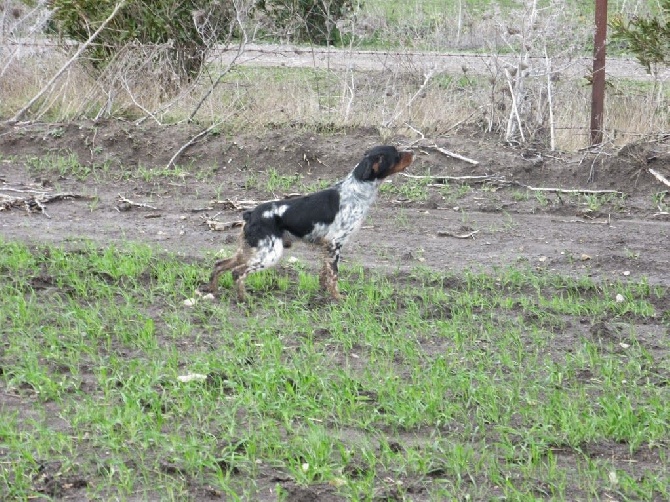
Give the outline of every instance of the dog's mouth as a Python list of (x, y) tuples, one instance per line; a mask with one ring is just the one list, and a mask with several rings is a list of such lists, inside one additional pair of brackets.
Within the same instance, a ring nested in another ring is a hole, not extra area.
[(391, 173), (392, 174), (398, 173), (406, 169), (410, 165), (413, 160), (413, 153), (409, 151), (402, 151), (404, 152), (399, 152), (400, 158), (399, 162), (392, 168)]

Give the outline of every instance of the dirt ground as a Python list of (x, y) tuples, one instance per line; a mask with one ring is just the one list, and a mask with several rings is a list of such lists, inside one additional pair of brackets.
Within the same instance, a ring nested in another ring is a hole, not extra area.
[[(6, 240), (76, 246), (82, 238), (104, 244), (136, 241), (155, 245), (201, 264), (208, 274), (215, 253), (236, 240), (236, 231), (212, 231), (206, 221), (228, 222), (240, 219), (240, 211), (220, 202), (275, 199), (322, 181), (335, 181), (352, 169), (367, 148), (384, 142), (415, 150), (415, 161), (407, 172), (414, 175), (451, 176), (492, 175), (498, 183), (472, 183), (469, 191), (453, 180), (448, 188), (428, 187), (425, 199), (404, 188), (416, 186), (416, 180), (398, 175), (391, 181), (395, 189), (382, 192), (363, 229), (343, 251), (344, 261), (393, 270), (425, 266), (438, 271), (457, 271), (467, 268), (489, 270), (499, 267), (528, 265), (573, 276), (590, 276), (602, 281), (637, 281), (646, 277), (651, 284), (670, 286), (669, 196), (663, 201), (661, 193), (670, 189), (655, 178), (648, 169), (670, 178), (670, 138), (630, 145), (618, 151), (564, 153), (501, 144), (498, 139), (465, 130), (435, 141), (440, 148), (477, 160), (477, 166), (454, 158), (430, 146), (432, 141), (415, 142), (410, 137), (381, 138), (376, 130), (309, 132), (303, 129), (276, 129), (254, 134), (205, 136), (186, 149), (178, 159), (179, 173), (164, 169), (175, 153), (200, 131), (195, 126), (135, 126), (123, 121), (53, 125), (28, 125), (0, 128), (0, 236)], [(518, 184), (534, 187), (621, 191), (623, 196), (592, 196), (529, 191)], [(59, 199), (39, 206), (8, 201), (42, 194), (50, 195), (68, 193), (87, 198)], [(63, 167), (63, 175), (41, 169), (39, 159), (62, 159), (73, 153), (79, 161)], [(277, 174), (297, 177), (297, 186), (268, 192), (269, 170)], [(295, 495), (294, 500), (337, 500), (331, 491), (319, 495), (313, 487)], [(298, 244), (286, 253), (306, 258), (317, 270), (317, 254)], [(611, 443), (593, 455), (625, 460), (620, 445)], [(86, 176), (72, 176), (76, 169)]]
[[(207, 135), (181, 153), (176, 163), (184, 167), (180, 175), (160, 175), (174, 154), (200, 131), (195, 126), (136, 126), (122, 121), (18, 126), (0, 129), (0, 180), (3, 197), (27, 196), (16, 189), (95, 196), (95, 200), (62, 200), (45, 205), (47, 215), (18, 206), (1, 212), (0, 227), (4, 239), (59, 243), (85, 238), (102, 243), (130, 240), (156, 244), (207, 264), (210, 255), (235, 240), (235, 231), (211, 231), (205, 220), (231, 221), (239, 219), (239, 212), (215, 201), (264, 200), (282, 197), (301, 188), (267, 192), (267, 171), (298, 177), (301, 186), (314, 186), (319, 180), (334, 181), (349, 172), (368, 147), (385, 142), (413, 148), (416, 156), (408, 174), (455, 176), (489, 175), (535, 187), (621, 191), (625, 197), (599, 197), (526, 191), (518, 186), (473, 185), (469, 191), (452, 181), (448, 190), (428, 186), (427, 200), (410, 200), (400, 188), (413, 180), (400, 176), (391, 181), (398, 188), (381, 195), (359, 235), (344, 251), (344, 260), (358, 261), (370, 266), (410, 268), (420, 264), (439, 270), (458, 270), (466, 267), (488, 269), (522, 262), (568, 274), (588, 275), (605, 280), (648, 278), (651, 284), (670, 284), (667, 206), (657, 204), (658, 194), (670, 189), (651, 175), (649, 168), (670, 178), (670, 138), (630, 145), (618, 151), (564, 153), (504, 145), (497, 139), (466, 130), (436, 141), (440, 147), (478, 161), (477, 165), (458, 160), (426, 146), (433, 141), (414, 142), (407, 137), (381, 138), (376, 130), (361, 129), (322, 133), (295, 129), (281, 129), (237, 136)], [(73, 155), (92, 172), (84, 179), (41, 171), (35, 158)], [(119, 196), (155, 209), (120, 204)], [(309, 248), (295, 246), (290, 253), (310, 256)], [(122, 169), (134, 171), (135, 176), (122, 177)], [(475, 231), (471, 239), (456, 238)]]

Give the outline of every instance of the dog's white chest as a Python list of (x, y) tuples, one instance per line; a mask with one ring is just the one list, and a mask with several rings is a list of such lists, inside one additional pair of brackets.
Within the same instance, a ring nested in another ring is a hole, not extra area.
[(360, 228), (376, 196), (379, 182), (360, 182), (349, 176), (342, 181), (339, 187), (340, 193), (340, 205), (339, 210), (332, 224), (317, 224), (314, 229), (307, 237), (309, 241), (325, 240), (332, 243), (343, 244), (354, 233)]

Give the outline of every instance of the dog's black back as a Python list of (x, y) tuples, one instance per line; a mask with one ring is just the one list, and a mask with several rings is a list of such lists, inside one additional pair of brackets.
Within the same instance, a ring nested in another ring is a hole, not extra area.
[(340, 207), (340, 192), (335, 188), (330, 188), (312, 194), (284, 201), (274, 201), (261, 204), (252, 210), (244, 211), (243, 218), (245, 222), (244, 233), (246, 241), (255, 248), (260, 240), (270, 235), (280, 238), (287, 232), (296, 237), (301, 238), (312, 232), (317, 224), (330, 225), (334, 220)]

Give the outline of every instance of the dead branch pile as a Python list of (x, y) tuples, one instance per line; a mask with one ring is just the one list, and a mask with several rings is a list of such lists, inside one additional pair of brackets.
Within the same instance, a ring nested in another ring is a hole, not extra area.
[(95, 196), (90, 196), (68, 192), (54, 193), (43, 191), (28, 189), (21, 189), (3, 186), (0, 189), (0, 211), (8, 211), (12, 209), (24, 209), (30, 213), (40, 213), (50, 217), (46, 210), (46, 204), (64, 200), (72, 200), (76, 199), (83, 200), (94, 200)]

